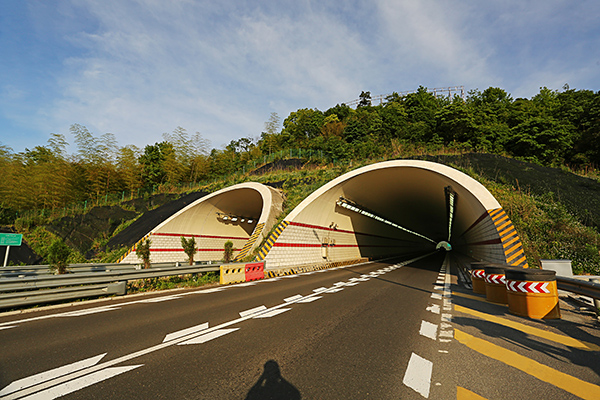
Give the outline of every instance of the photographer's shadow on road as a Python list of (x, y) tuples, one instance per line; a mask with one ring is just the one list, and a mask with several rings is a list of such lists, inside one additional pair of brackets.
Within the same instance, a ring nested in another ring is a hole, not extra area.
[(297, 388), (282, 377), (278, 363), (274, 360), (270, 360), (265, 363), (263, 372), (259, 379), (249, 391), (245, 399), (246, 400), (301, 400), (301, 395)]

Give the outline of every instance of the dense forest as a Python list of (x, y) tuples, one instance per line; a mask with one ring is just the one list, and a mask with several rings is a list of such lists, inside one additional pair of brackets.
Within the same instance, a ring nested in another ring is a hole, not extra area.
[[(270, 156), (291, 151), (306, 157), (317, 156), (324, 161), (347, 160), (362, 160), (406, 154), (406, 150), (435, 151), (441, 149), (500, 154), (543, 165), (593, 169), (600, 164), (600, 92), (570, 89), (567, 85), (559, 92), (543, 88), (532, 99), (514, 98), (503, 89), (491, 87), (483, 91), (473, 90), (464, 98), (437, 97), (422, 86), (414, 93), (403, 96), (394, 93), (377, 105), (372, 104), (370, 92), (362, 92), (356, 109), (341, 103), (325, 111), (306, 108), (292, 112), (282, 122), (274, 112), (265, 124), (265, 131), (255, 138), (249, 137), (232, 141), (222, 149), (210, 149), (210, 144), (198, 133), (191, 134), (181, 127), (163, 135), (163, 141), (140, 148), (134, 145), (119, 146), (112, 134), (95, 135), (79, 124), (72, 124), (69, 135), (52, 134), (47, 143), (18, 153), (0, 143), (0, 223), (9, 224), (19, 212), (35, 209), (39, 210), (61, 208), (77, 202), (93, 202), (111, 194), (134, 196), (146, 191), (162, 190), (203, 182), (235, 172), (247, 171), (259, 165)], [(68, 140), (77, 148), (75, 154), (67, 154)]]

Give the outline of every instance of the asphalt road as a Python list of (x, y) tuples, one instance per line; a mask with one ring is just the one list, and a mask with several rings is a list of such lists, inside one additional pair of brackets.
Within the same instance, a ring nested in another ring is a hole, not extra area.
[[(598, 385), (597, 364), (593, 358), (599, 353), (581, 350), (578, 358), (562, 349), (550, 352), (547, 344), (533, 345), (529, 337), (525, 346), (512, 339), (514, 328), (492, 326), (489, 321), (459, 312), (479, 308), (480, 301), (450, 294), (459, 286), (447, 263), (440, 254), (409, 263), (402, 259), (216, 288), (170, 292), (36, 312), (17, 316), (0, 316), (0, 398), (135, 399), (402, 399), (532, 398), (522, 388), (542, 394), (536, 398), (580, 398), (566, 390), (500, 360), (468, 341), (465, 335), (493, 340), (498, 346), (510, 342), (512, 352), (526, 351), (526, 356)], [(479, 309), (501, 315), (504, 309)], [(464, 393), (477, 393), (483, 397), (465, 397)], [(456, 330), (463, 335), (457, 341)], [(453, 302), (461, 302), (457, 310)]]

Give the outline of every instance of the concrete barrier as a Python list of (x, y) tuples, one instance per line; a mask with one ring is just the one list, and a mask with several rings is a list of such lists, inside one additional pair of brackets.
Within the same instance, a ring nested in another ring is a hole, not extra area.
[(471, 273), (472, 289), (474, 293), (486, 295), (485, 278), (485, 273), (484, 266), (490, 264), (485, 262), (471, 262)]
[(485, 273), (485, 278), (486, 300), (494, 303), (507, 304), (507, 295), (505, 275), (505, 269), (507, 268), (497, 265), (489, 265), (484, 267)]
[(264, 262), (258, 262), (256, 263), (250, 263), (245, 265), (245, 281), (250, 281), (264, 279)]
[(556, 278), (556, 272), (549, 270), (537, 270), (533, 269), (521, 270), (510, 269), (506, 271), (506, 280), (507, 296), (509, 311), (516, 315), (537, 319), (557, 319), (561, 318)]
[(229, 266), (225, 265), (221, 265), (220, 270), (220, 284), (228, 284), (246, 282), (245, 273), (245, 265), (241, 264), (237, 264), (235, 265), (231, 265)]

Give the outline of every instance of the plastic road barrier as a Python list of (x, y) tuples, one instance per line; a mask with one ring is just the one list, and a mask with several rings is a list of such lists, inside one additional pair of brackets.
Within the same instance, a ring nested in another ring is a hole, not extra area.
[(537, 319), (560, 319), (560, 311), (556, 278), (556, 272), (551, 270), (539, 270), (535, 269), (517, 270), (506, 270), (506, 283), (509, 311), (516, 315)]
[(264, 279), (264, 262), (258, 262), (256, 263), (250, 263), (245, 265), (245, 280), (247, 281), (251, 281), (255, 280)]
[(221, 265), (220, 270), (220, 284), (227, 284), (245, 282), (245, 270), (244, 265), (239, 265), (234, 266), (229, 266)]
[(507, 304), (508, 302), (505, 275), (505, 270), (510, 268), (508, 266), (504, 267), (497, 265), (489, 265), (484, 267), (485, 273), (485, 278), (486, 300), (494, 303)]
[(485, 281), (485, 273), (484, 266), (490, 264), (483, 262), (471, 262), (471, 271), (472, 289), (474, 293), (481, 294), (486, 294)]

